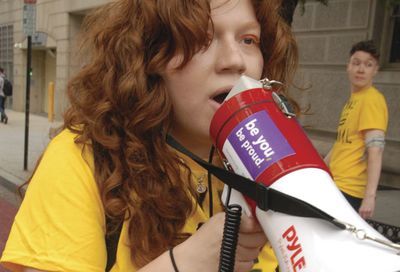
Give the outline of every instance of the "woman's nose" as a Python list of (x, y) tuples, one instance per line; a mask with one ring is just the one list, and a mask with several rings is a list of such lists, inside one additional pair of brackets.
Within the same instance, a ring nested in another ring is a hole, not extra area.
[(240, 47), (240, 44), (235, 41), (226, 41), (220, 43), (218, 50), (218, 55), (217, 59), (216, 68), (218, 72), (231, 72), (241, 74), (245, 72), (246, 68), (246, 64), (245, 60), (244, 55)]

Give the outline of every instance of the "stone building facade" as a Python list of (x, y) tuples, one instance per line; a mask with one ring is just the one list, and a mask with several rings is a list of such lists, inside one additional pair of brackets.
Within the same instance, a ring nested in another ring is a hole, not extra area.
[[(47, 91), (49, 82), (55, 82), (55, 109), (56, 119), (60, 119), (63, 110), (67, 104), (64, 92), (68, 80), (77, 68), (77, 62), (74, 58), (76, 50), (76, 38), (85, 13), (89, 10), (105, 3), (107, 0), (89, 0), (85, 1), (73, 0), (36, 0), (36, 32), (32, 37), (32, 69), (30, 103), (30, 109), (32, 113), (46, 113), (48, 104)], [(23, 16), (24, 0), (0, 0), (0, 28), (10, 29), (12, 38), (7, 40), (7, 51), (13, 50), (12, 62), (3, 60), (3, 56), (0, 52), (0, 64), (6, 68), (7, 73), (14, 83), (15, 92), (10, 103), (10, 107), (17, 111), (24, 111), (25, 106), (27, 44), (27, 40), (23, 30)], [(3, 36), (0, 36), (0, 44), (3, 40)]]
[(384, 94), (389, 108), (389, 125), (386, 146), (384, 154), (383, 177), (384, 183), (400, 187), (400, 120), (400, 5), (392, 6), (385, 0), (329, 0), (328, 7), (313, 1), (306, 2), (304, 13), (298, 7), (294, 19), (293, 24), (300, 51), (300, 68), (297, 74), (296, 85), (305, 90), (301, 91), (292, 88), (292, 93), (301, 104), (303, 109), (310, 109), (301, 117), (301, 121), (319, 151), (324, 154), (330, 149), (336, 136), (336, 130), (339, 120), (341, 110), (350, 94), (350, 88), (346, 71), (346, 66), (352, 44), (361, 40), (373, 39), (378, 46), (381, 54), (380, 69), (374, 81), (375, 86)]
[[(350, 47), (355, 42), (366, 39), (374, 39), (380, 48), (382, 56), (380, 72), (377, 76), (375, 83), (385, 96), (388, 102), (390, 118), (384, 160), (384, 179), (386, 183), (400, 187), (400, 161), (400, 52), (399, 40), (400, 26), (400, 8), (387, 5), (388, 0), (329, 0), (328, 6), (310, 0), (305, 3), (304, 14), (300, 7), (296, 10), (293, 25), (300, 51), (300, 65), (296, 78), (296, 85), (304, 91), (292, 88), (292, 95), (299, 101), (303, 108), (310, 108), (307, 114), (302, 115), (301, 121), (318, 149), (324, 155), (333, 143), (340, 112), (349, 94), (349, 85), (346, 73), (346, 64)], [(33, 43), (30, 109), (32, 113), (46, 113), (48, 102), (47, 87), (50, 81), (55, 83), (55, 109), (56, 119), (60, 119), (63, 111), (68, 103), (65, 96), (65, 91), (68, 80), (78, 68), (76, 57), (76, 40), (83, 18), (87, 11), (108, 2), (110, 0), (36, 0), (36, 33), (32, 38)], [(5, 67), (8, 76), (14, 83), (14, 95), (8, 102), (8, 107), (18, 111), (24, 111), (25, 105), (27, 44), (23, 29), (23, 0), (0, 0), (0, 66)]]

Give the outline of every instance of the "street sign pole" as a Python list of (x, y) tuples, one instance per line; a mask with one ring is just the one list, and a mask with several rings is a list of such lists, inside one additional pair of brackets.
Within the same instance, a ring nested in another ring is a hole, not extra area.
[(36, 0), (24, 0), (23, 15), (23, 28), (24, 32), (27, 37), (27, 55), (26, 78), (26, 92), (25, 115), (25, 130), (24, 153), (24, 170), (28, 170), (28, 154), (29, 132), (29, 125), (30, 103), (30, 81), (32, 69), (31, 65), (32, 45), (32, 37), (35, 32), (36, 24)]
[(27, 170), (28, 166), (28, 157), (29, 129), (29, 125), (30, 103), (30, 80), (31, 64), (31, 60), (32, 46), (31, 37), (29, 34), (27, 37), (27, 53), (26, 80), (26, 93), (25, 114), (25, 126), (24, 157), (24, 170)]

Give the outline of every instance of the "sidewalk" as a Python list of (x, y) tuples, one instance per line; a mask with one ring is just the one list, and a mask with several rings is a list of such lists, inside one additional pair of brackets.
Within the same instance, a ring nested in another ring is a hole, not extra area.
[(28, 157), (27, 171), (24, 170), (24, 154), (25, 132), (25, 113), (8, 110), (6, 110), (9, 120), (7, 126), (0, 122), (0, 183), (8, 188), (11, 188), (23, 184), (31, 174), (36, 164), (37, 160), (45, 148), (49, 141), (49, 128), (61, 125), (59, 122), (54, 123), (50, 123), (46, 117), (30, 114), (29, 119)]

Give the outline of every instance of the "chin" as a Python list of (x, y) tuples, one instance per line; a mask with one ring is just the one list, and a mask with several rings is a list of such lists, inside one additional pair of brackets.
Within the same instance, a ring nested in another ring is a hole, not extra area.
[(357, 85), (357, 87), (359, 90), (367, 88), (367, 85), (363, 84), (361, 85)]

